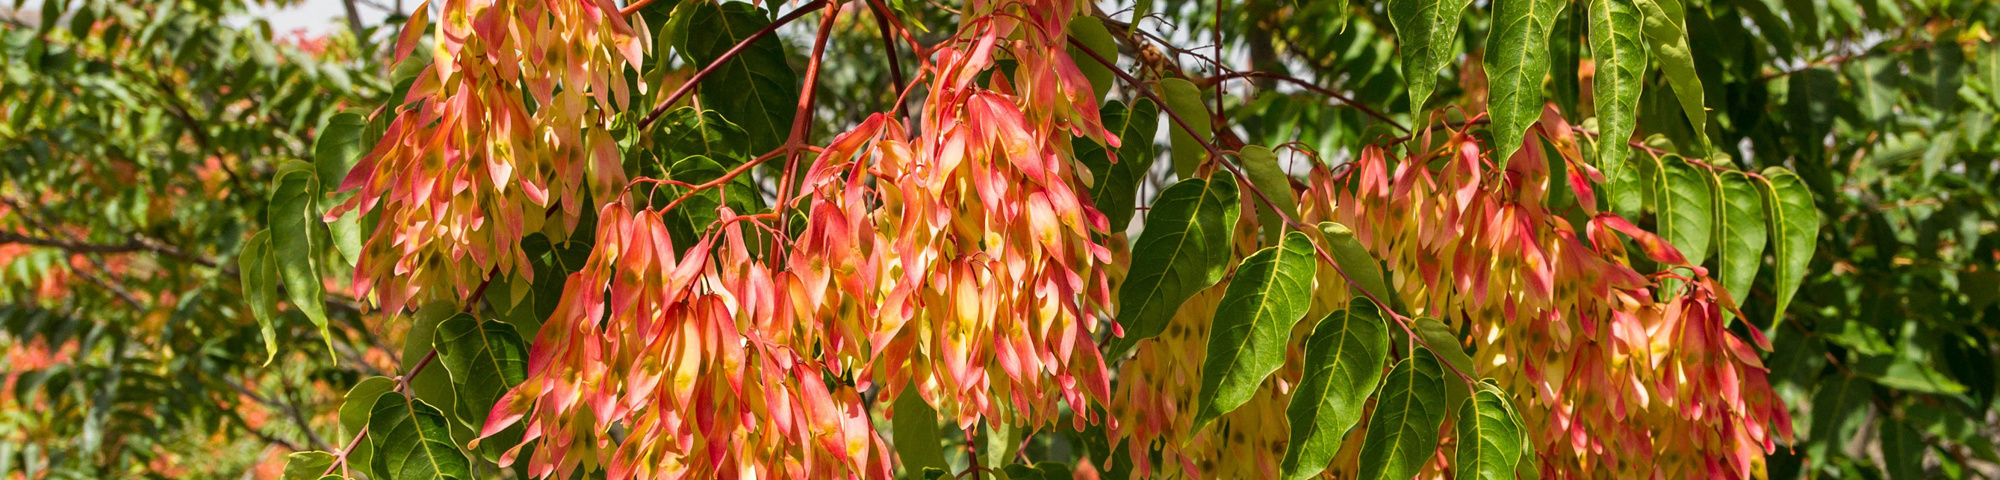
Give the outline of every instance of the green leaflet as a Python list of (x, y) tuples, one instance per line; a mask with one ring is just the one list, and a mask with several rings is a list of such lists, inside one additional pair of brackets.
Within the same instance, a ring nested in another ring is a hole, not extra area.
[(1235, 182), (1228, 179), (1207, 180), (1196, 178), (1181, 181), (1163, 191), (1151, 207), (1145, 227), (1133, 249), (1131, 268), (1127, 278), (1120, 287), (1117, 320), (1125, 329), (1125, 336), (1112, 344), (1107, 358), (1116, 358), (1139, 341), (1159, 335), (1182, 304), (1194, 294), (1213, 285), (1222, 278), (1229, 260), (1231, 231), (1238, 218), (1240, 205)]
[(278, 348), (274, 323), (276, 312), (276, 263), (270, 248), (270, 233), (266, 230), (257, 233), (246, 243), (239, 255), (238, 266), (243, 296), (259, 325), (268, 352), (264, 365), (268, 366), (275, 357)]
[(521, 247), (533, 266), (533, 281), (529, 297), (532, 301), (532, 315), (529, 321), (535, 322), (535, 328), (522, 329), (531, 333), (538, 330), (540, 321), (552, 316), (560, 299), (567, 276), (582, 269), (593, 248), (594, 238), (590, 235), (572, 235), (566, 242), (552, 244), (546, 235), (536, 231), (523, 237)]
[(289, 453), (281, 478), (283, 480), (318, 480), (332, 466), (336, 457), (330, 453), (322, 451), (306, 451)]
[[(751, 151), (769, 151), (781, 146), (790, 133), (799, 99), (799, 79), (787, 61), (783, 43), (777, 35), (769, 35), (753, 43), (704, 80), (698, 88), (702, 104), (717, 111), (743, 128), (749, 134)], [(704, 67), (711, 65), (727, 51), (770, 23), (765, 11), (749, 3), (735, 2), (687, 2), (680, 7), (694, 9), (685, 18), (685, 24), (673, 26), (680, 51), (691, 66)]]
[(1882, 429), (1879, 435), (1888, 480), (1914, 480), (1926, 478), (1923, 464), (1925, 453), (1928, 448), (1921, 432), (1916, 431), (1905, 419), (1888, 418), (1881, 425)]
[[(527, 348), (513, 326), (497, 321), (481, 321), (469, 314), (459, 313), (437, 325), (433, 343), (439, 355), (437, 360), (447, 371), (452, 381), (456, 403), (453, 413), (460, 424), (475, 432), (482, 430), (493, 407), (506, 392), (526, 379)], [(498, 434), (481, 441), (479, 449), (487, 456), (495, 458), (519, 441), (519, 431)]]
[(1627, 163), (1628, 141), (1635, 130), (1647, 59), (1641, 39), (1639, 13), (1629, 0), (1589, 0), (1588, 7), (1590, 44), (1596, 67), (1593, 82), (1593, 96), (1600, 133), (1597, 141), (1598, 165), (1610, 188), (1604, 189), (1609, 209), (1634, 219), (1642, 204), (1640, 194), (1627, 186), (1638, 173)]
[(1814, 251), (1821, 220), (1810, 193), (1802, 180), (1791, 172), (1782, 168), (1772, 167), (1762, 171), (1765, 181), (1756, 184), (1762, 191), (1764, 205), (1774, 252), (1776, 286), (1773, 291), (1776, 296), (1776, 306), (1771, 328), (1775, 329), (1782, 320), (1792, 298), (1801, 284)]
[[(338, 412), (339, 423), (343, 433), (339, 438), (342, 444), (347, 444), (368, 425), (369, 417), (378, 398), (392, 390), (397, 385), (395, 381), (387, 377), (375, 376), (363, 380), (355, 384), (344, 397), (344, 401)], [(373, 448), (373, 441), (364, 441), (353, 444), (353, 450), (348, 453), (350, 468), (366, 469), (371, 463)]]
[[(359, 114), (345, 112), (332, 116), (320, 131), (315, 141), (313, 163), (321, 188), (330, 188), (336, 186), (345, 178), (352, 167), (370, 148), (367, 138), (380, 138), (380, 132), (371, 131), (372, 127), (366, 119)], [(358, 220), (361, 212), (347, 213), (328, 225), (331, 235), (331, 244), (339, 251), (349, 267), (353, 267), (358, 260), (363, 240)], [(371, 137), (363, 137), (367, 134), (375, 134)], [(337, 201), (345, 195), (335, 197)]]
[(1395, 302), (1394, 297), (1390, 296), (1379, 262), (1361, 245), (1351, 229), (1344, 225), (1336, 222), (1323, 222), (1318, 226), (1325, 240), (1327, 249), (1354, 288), (1364, 291), (1384, 302)]
[(1382, 370), (1388, 354), (1388, 336), (1385, 320), (1374, 303), (1361, 298), (1350, 302), (1348, 309), (1333, 312), (1320, 321), (1305, 342), (1304, 374), (1293, 395), (1286, 411), (1291, 430), (1286, 453), (1282, 463), (1283, 480), (1299, 480), (1316, 476), (1325, 469), (1338, 451), (1341, 441), (1360, 418), (1366, 399), (1374, 392), (1382, 377)]
[(1822, 380), (1812, 398), (1811, 421), (1805, 452), (1815, 467), (1825, 465), (1829, 450), (1838, 451), (1844, 448), (1858, 428), (1866, 422), (1872, 395), (1867, 381), (1834, 371)]
[(318, 328), (327, 346), (329, 356), (333, 356), (331, 339), (324, 308), (319, 259), (327, 242), (326, 233), (321, 229), (320, 214), (317, 204), (319, 186), (309, 163), (290, 161), (279, 166), (274, 176), (272, 191), (268, 207), (268, 220), (272, 249), (277, 271), (290, 301)]
[(1710, 244), (1713, 225), (1712, 200), (1704, 167), (1694, 166), (1681, 157), (1669, 155), (1661, 158), (1659, 170), (1653, 181), (1655, 191), (1658, 234), (1681, 251), (1691, 265), (1699, 266), (1705, 261)]
[(1438, 72), (1456, 56), (1458, 29), (1462, 13), (1471, 0), (1389, 0), (1388, 5), (1388, 17), (1395, 31), (1401, 51), (1403, 74), (1409, 86), (1411, 112), (1424, 112), (1425, 103), (1435, 89)]
[(1129, 109), (1119, 100), (1107, 101), (1100, 109), (1101, 119), (1106, 129), (1121, 139), (1122, 143), (1115, 151), (1115, 163), (1103, 145), (1090, 141), (1074, 142), (1077, 159), (1086, 166), (1095, 180), (1090, 189), (1094, 204), (1107, 218), (1111, 232), (1123, 232), (1129, 227), (1137, 198), (1137, 190), (1156, 157), (1152, 140), (1159, 118), (1158, 109), (1151, 101), (1141, 98)]
[(370, 464), (373, 471), (383, 474), (374, 478), (385, 480), (437, 479), (451, 478), (461, 480), (472, 480), (469, 461), (459, 450), (449, 435), (448, 421), (438, 409), (423, 401), (397, 394), (385, 394), (378, 399), (369, 416), (369, 439), (374, 443), (375, 453)]
[[(1295, 195), (1291, 186), (1290, 176), (1284, 172), (1274, 152), (1269, 148), (1257, 145), (1246, 145), (1240, 151), (1241, 162), (1251, 184), (1263, 193), (1262, 199), (1253, 199), (1258, 211), (1259, 223), (1263, 226), (1266, 244), (1276, 244), (1286, 230), (1283, 219), (1298, 217)], [(1265, 203), (1263, 199), (1268, 199), (1270, 203)], [(1277, 205), (1274, 211), (1272, 205)]]
[(735, 164), (748, 160), (754, 154), (750, 152), (749, 134), (714, 110), (697, 110), (691, 107), (677, 107), (665, 113), (654, 122), (650, 138), (652, 145), (645, 147), (656, 155), (656, 164), (639, 166), (642, 173), (654, 173), (663, 171), (675, 161), (688, 156), (703, 155), (711, 158), (733, 160)]
[(1471, 394), (1470, 385), (1459, 375), (1474, 376), (1471, 359), (1464, 350), (1454, 330), (1436, 318), (1423, 317), (1415, 320), (1414, 330), (1423, 346), (1443, 361), (1446, 368), (1442, 371), (1446, 391), (1445, 406), (1458, 405), (1467, 399)]
[(1484, 60), (1485, 70), (1489, 77), (1490, 96), (1488, 103), (1492, 129), (1498, 154), (1495, 158), (1504, 162), (1520, 147), (1527, 128), (1539, 119), (1543, 103), (1542, 86), (1549, 69), (1549, 36), (1552, 27), (1566, 3), (1562, 0), (1511, 0), (1496, 2)]
[(944, 469), (949, 468), (942, 451), (936, 412), (916, 391), (914, 383), (908, 383), (892, 405), (895, 414), (891, 420), (893, 439), (898, 461), (906, 471), (916, 472), (928, 468)]
[(1208, 155), (1202, 138), (1196, 136), (1206, 137), (1213, 132), (1211, 115), (1204, 102), (1201, 90), (1187, 80), (1176, 78), (1166, 78), (1159, 82), (1162, 96), (1168, 111), (1186, 123), (1191, 132), (1176, 125), (1168, 124), (1175, 172), (1182, 179), (1193, 178), (1196, 169)]
[[(1715, 199), (1714, 204), (1718, 271), (1716, 276), (1730, 296), (1739, 304), (1748, 297), (1751, 286), (1762, 263), (1762, 255), (1767, 239), (1766, 221), (1761, 194), (1748, 174), (1737, 171), (1724, 171), (1710, 175)], [(1727, 318), (1734, 315), (1726, 310), (1722, 313)]]
[(1439, 444), (1439, 431), (1445, 416), (1443, 373), (1436, 357), (1420, 346), (1407, 358), (1397, 364), (1388, 375), (1369, 421), (1360, 457), (1358, 478), (1366, 480), (1408, 480), (1418, 474)]
[(1278, 245), (1262, 249), (1244, 260), (1229, 284), (1216, 310), (1201, 372), (1202, 386), (1197, 397), (1198, 411), (1194, 430), (1246, 403), (1264, 379), (1283, 365), (1291, 328), (1308, 310), (1317, 262), (1311, 242), (1304, 233), (1292, 232)]
[(325, 125), (319, 131), (315, 140), (312, 161), (317, 176), (324, 184), (337, 185), (344, 180), (350, 170), (360, 157), (367, 153), (368, 147), (362, 135), (368, 124), (368, 120), (359, 114), (348, 112), (343, 112), (330, 117)]
[(1704, 93), (1702, 83), (1696, 72), (1684, 25), (1684, 8), (1680, 0), (1633, 0), (1642, 15), (1642, 31), (1653, 54), (1674, 90), (1695, 134), (1705, 148), (1708, 142), (1705, 127), (1706, 113), (1704, 105)]
[(1456, 428), (1457, 453), (1454, 459), (1456, 478), (1470, 480), (1512, 480), (1525, 451), (1523, 426), (1518, 424), (1508, 400), (1495, 388), (1483, 383), (1482, 388), (1460, 407)]
[[(1118, 54), (1116, 42), (1112, 35), (1097, 17), (1080, 15), (1071, 20), (1067, 28), (1069, 36), (1086, 46), (1100, 57), (1110, 60), (1116, 59)], [(1094, 99), (1102, 100), (1112, 86), (1116, 78), (1111, 70), (1100, 62), (1093, 60), (1075, 45), (1070, 45), (1068, 49), (1073, 62), (1088, 80), (1093, 89)]]

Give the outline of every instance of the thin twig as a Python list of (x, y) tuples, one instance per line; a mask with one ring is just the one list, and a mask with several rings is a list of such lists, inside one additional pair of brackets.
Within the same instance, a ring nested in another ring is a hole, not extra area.
[(1289, 82), (1316, 93), (1333, 98), (1348, 106), (1355, 108), (1372, 117), (1406, 132), (1411, 132), (1410, 128), (1399, 123), (1390, 117), (1352, 98), (1331, 89), (1323, 87), (1303, 79), (1281, 74), (1261, 71), (1240, 71), (1193, 80), (1197, 86), (1203, 86), (1211, 84), (1219, 84), (1225, 80), (1244, 78), (1264, 78)]

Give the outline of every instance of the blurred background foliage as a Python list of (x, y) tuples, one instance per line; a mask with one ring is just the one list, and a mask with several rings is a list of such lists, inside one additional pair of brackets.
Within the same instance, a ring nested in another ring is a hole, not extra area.
[[(333, 114), (381, 106), (393, 90), (385, 45), (404, 17), (394, 12), (379, 26), (348, 18), (322, 34), (276, 32), (249, 12), (294, 3), (233, 0), (54, 0), (14, 4), (0, 27), (0, 301), (0, 478), (273, 477), (290, 451), (338, 449), (313, 431), (334, 431), (341, 395), (362, 377), (398, 370), (402, 332), (346, 294), (346, 271), (328, 277), (335, 355), (328, 355), (302, 317), (279, 322), (279, 360), (264, 366), (265, 347), (241, 297), (234, 258), (261, 221), (271, 175), (281, 160), (310, 160), (316, 134)], [(2000, 203), (1993, 196), (2000, 183), (2000, 49), (1988, 27), (2000, 23), (2000, 4), (1983, 0), (1695, 0), (1688, 3), (1687, 28), (1710, 111), (1703, 146), (1657, 71), (1644, 86), (1638, 138), (1655, 147), (1732, 163), (1746, 172), (1779, 165), (1796, 171), (1811, 188), (1824, 221), (1808, 277), (1782, 322), (1751, 321), (1774, 337), (1770, 380), (1793, 409), (1799, 441), (1768, 459), (1770, 478), (1995, 478), (1999, 471), (1996, 359), (2000, 359)], [(1129, 23), (1107, 25), (1120, 36), (1126, 71), (1181, 67), (1225, 92), (1227, 124), (1248, 144), (1293, 145), (1334, 163), (1402, 133), (1361, 111), (1272, 76), (1233, 76), (1247, 69), (1293, 77), (1412, 125), (1445, 125), (1477, 116), (1487, 94), (1480, 66), (1491, 2), (1475, 0), (1464, 18), (1459, 58), (1425, 108), (1412, 107), (1383, 3), (1329, 0), (1217, 2), (1138, 0), (1097, 5)], [(859, 9), (845, 15), (829, 47), (813, 138), (825, 139), (898, 98), (874, 17)], [(1568, 8), (1554, 30), (1558, 57), (1546, 90), (1565, 115), (1594, 131), (1585, 8)], [(929, 45), (956, 21), (953, 3), (891, 1), (904, 20), (930, 26)], [(1751, 319), (1774, 318), (1767, 278), (1741, 302)], [(799, 24), (780, 31), (794, 66), (802, 69), (810, 33)], [(1173, 175), (1160, 161), (1142, 192), (1157, 192)], [(1110, 98), (1134, 98), (1121, 84)], [(360, 8), (393, 8), (358, 0)]]

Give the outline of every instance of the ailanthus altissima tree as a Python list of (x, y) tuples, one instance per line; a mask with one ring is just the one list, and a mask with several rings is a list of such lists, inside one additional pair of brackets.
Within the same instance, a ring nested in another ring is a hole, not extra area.
[[(1062, 0), (987, 0), (945, 5), (860, 0), (775, 3), (693, 0), (453, 0), (423, 4), (387, 42), (389, 100), (335, 115), (315, 108), (312, 160), (268, 163), (258, 199), (265, 230), (245, 235), (232, 276), (272, 355), (287, 324), (310, 325), (338, 353), (328, 292), (349, 293), (405, 342), (398, 371), (353, 381), (329, 427), (285, 466), (286, 478), (1092, 478), (1763, 478), (1768, 456), (1795, 444), (1793, 410), (1771, 385), (1766, 359), (1820, 243), (1817, 174), (1736, 159), (1709, 107), (1721, 100), (1704, 83), (1700, 8), (1668, 0), (1337, 3), (1112, 5)], [(1324, 20), (1325, 34), (1376, 38), (1338, 56), (1314, 50), (1337, 41), (1282, 46), (1296, 61), (1349, 61), (1351, 72), (1300, 80), (1270, 51), (1300, 32), (1243, 28), (1274, 16)], [(875, 92), (828, 91), (829, 76), (880, 75)], [(1248, 62), (1224, 54), (1223, 27), (1251, 31)], [(1209, 27), (1214, 51), (1184, 39)]]
[[(1885, 233), (1828, 219), (1859, 195), (1833, 185), (1838, 158), (1884, 156), (1950, 189), (1954, 229), (1927, 219), (1939, 269), (1953, 308), (1987, 308), (1976, 288), (1992, 275), (1984, 164), (1943, 165), (1955, 152), (1899, 154), (1926, 127), (1990, 151), (1975, 114), (1941, 114), (1888, 140), (1848, 138), (1830, 124), (1912, 111), (1897, 92), (1874, 92), (1863, 109), (1818, 100), (1851, 55), (1778, 62), (1765, 56), (1865, 30), (1859, 17), (1821, 35), (1805, 7), (1778, 14), (1767, 3), (1658, 0), (1497, 0), (1493, 2), (1069, 2), (1065, 0), (717, 2), (710, 0), (439, 0), (381, 36), (388, 82), (366, 81), (355, 97), (309, 94), (359, 72), (289, 58), (266, 66), (149, 74), (124, 66), (271, 46), (205, 34), (146, 51), (171, 22), (89, 1), (60, 29), (8, 29), (8, 55), (81, 71), (85, 82), (16, 82), (23, 62), (10, 62), (0, 98), (63, 104), (46, 112), (8, 101), (7, 154), (45, 167), (64, 141), (139, 126), (165, 140), (111, 142), (67, 173), (8, 178), (0, 232), (8, 305), (0, 344), (23, 363), (19, 410), (79, 411), (84, 439), (112, 417), (129, 427), (171, 403), (108, 409), (89, 384), (137, 384), (165, 392), (176, 377), (266, 401), (245, 372), (299, 370), (271, 382), (347, 390), (320, 425), (283, 395), (269, 402), (299, 419), (285, 478), (1476, 478), (1761, 478), (1775, 471), (1845, 472), (1879, 452), (1893, 479), (1925, 474), (1926, 456), (1981, 463), (1980, 427), (1927, 419), (1916, 405), (1987, 410), (1991, 370), (1928, 367), (1927, 354), (1991, 360), (1990, 329), (1966, 321), (1963, 342), (1944, 342), (1944, 325), (1835, 322), (1842, 295), (1824, 251), (1875, 258), (1843, 238)], [(98, 175), (168, 178), (191, 165), (199, 190), (238, 199), (221, 222), (147, 198), (177, 222), (135, 214), (78, 222), (91, 191), (59, 188)], [(92, 333), (204, 314), (257, 321), (163, 338), (211, 338), (199, 354), (72, 341), (73, 320), (107, 303), (132, 309)], [(1921, 91), (1928, 104), (1992, 104), (1992, 81), (1950, 85), (1943, 53)], [(1938, 19), (1923, 44), (1984, 54), (1984, 25)], [(203, 272), (191, 291), (155, 283), (135, 297), (121, 285), (165, 268)], [(1863, 423), (1857, 412), (1876, 412), (1878, 440), (1853, 453), (1844, 437)], [(166, 116), (122, 105), (128, 85), (178, 108)], [(37, 436), (0, 431), (0, 475), (18, 455), (12, 446)], [(70, 458), (149, 458), (79, 442)], [(202, 419), (151, 424), (178, 431), (224, 422), (226, 407)], [(1737, 24), (1810, 41), (1752, 43)], [(399, 355), (355, 341), (372, 333), (402, 342)], [(197, 242), (203, 232), (226, 243), (182, 250), (155, 237)], [(67, 294), (77, 277), (104, 288), (102, 298)], [(1859, 79), (1917, 73), (1868, 63)], [(216, 85), (214, 97), (177, 90), (171, 82)], [(1778, 83), (1789, 110), (1761, 112)], [(49, 368), (75, 356), (113, 368)], [(263, 122), (283, 122), (282, 135), (245, 136)], [(1859, 210), (1882, 224), (1919, 220)], [(133, 252), (173, 260), (127, 266)], [(229, 427), (265, 433), (238, 415)]]
[[(1461, 5), (1391, 1), (1387, 9), (1408, 81), (1409, 126), (1327, 88), (1270, 71), (1181, 66), (1162, 51), (1185, 52), (1091, 4), (1060, 0), (980, 0), (957, 6), (953, 24), (921, 24), (909, 5), (857, 0), (788, 3), (459, 0), (419, 8), (395, 40), (397, 96), (367, 116), (341, 116), (317, 141), (358, 147), (275, 173), (268, 232), (253, 237), (240, 263), (246, 296), (265, 323), (279, 294), (319, 325), (322, 272), (354, 266), (353, 291), (387, 314), (413, 322), (402, 375), (363, 380), (345, 397), (337, 450), (293, 454), (288, 477), (473, 478), (509, 470), (535, 478), (720, 478), (1067, 477), (1074, 471), (1153, 478), (1754, 477), (1794, 432), (1760, 357), (1772, 345), (1737, 307), (1765, 269), (1780, 313), (1805, 272), (1820, 219), (1801, 180), (1782, 168), (1743, 172), (1724, 155), (1697, 157), (1632, 140), (1644, 79), (1657, 68), (1697, 133), (1706, 117), (1679, 4), (1669, 1), (1496, 1), (1485, 41), (1483, 104), (1427, 111), (1436, 72), (1457, 60)], [(1246, 141), (1228, 120), (1230, 82), (1294, 83), (1365, 112), (1378, 131), (1352, 152)], [(821, 126), (819, 89), (831, 36), (870, 15), (891, 60), (893, 101), (851, 123)], [(1581, 127), (1543, 92), (1557, 48), (1548, 40), (1566, 8), (1589, 17), (1594, 115)], [(811, 20), (809, 53), (789, 52), (781, 27)], [(1172, 183), (1145, 192), (1163, 135)], [(1061, 437), (1066, 456), (1056, 454), (1034, 436)]]

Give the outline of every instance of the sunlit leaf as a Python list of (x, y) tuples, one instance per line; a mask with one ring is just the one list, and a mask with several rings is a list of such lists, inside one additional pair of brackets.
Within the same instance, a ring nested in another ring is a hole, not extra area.
[(1814, 205), (1812, 197), (1801, 179), (1789, 171), (1774, 167), (1761, 172), (1765, 181), (1756, 183), (1762, 192), (1764, 206), (1774, 253), (1775, 313), (1771, 328), (1775, 328), (1782, 321), (1794, 295), (1801, 284), (1813, 255), (1821, 222), (1820, 213)]
[(1139, 341), (1159, 335), (1182, 304), (1190, 297), (1220, 280), (1229, 262), (1231, 229), (1237, 220), (1240, 206), (1235, 182), (1228, 179), (1206, 180), (1196, 178), (1181, 181), (1163, 191), (1148, 213), (1145, 228), (1134, 246), (1132, 268), (1119, 291), (1118, 323), (1124, 327), (1125, 336), (1112, 344), (1108, 357), (1114, 358)]
[(1439, 71), (1458, 55), (1458, 33), (1460, 18), (1471, 0), (1390, 0), (1387, 6), (1388, 18), (1395, 31), (1402, 59), (1403, 75), (1409, 87), (1410, 110), (1414, 112), (1424, 112), (1426, 103), (1435, 89)]
[(1492, 26), (1487, 39), (1488, 53), (1483, 57), (1488, 78), (1489, 94), (1488, 106), (1498, 159), (1508, 159), (1521, 145), (1526, 129), (1540, 118), (1543, 102), (1543, 84), (1549, 69), (1549, 33), (1567, 2), (1560, 0), (1513, 0), (1495, 2)]
[(1641, 37), (1640, 14), (1629, 0), (1589, 0), (1587, 5), (1590, 22), (1589, 33), (1591, 50), (1595, 63), (1592, 92), (1599, 132), (1596, 149), (1599, 168), (1609, 184), (1605, 194), (1611, 211), (1635, 217), (1641, 202), (1641, 194), (1626, 186), (1636, 183), (1637, 171), (1626, 161), (1630, 150), (1626, 143), (1631, 137), (1637, 125), (1638, 105), (1648, 60)]
[(1202, 145), (1213, 130), (1211, 115), (1204, 101), (1202, 90), (1186, 80), (1175, 78), (1162, 79), (1159, 84), (1167, 112), (1185, 122), (1186, 129), (1169, 118), (1162, 126), (1168, 129), (1175, 173), (1182, 179), (1193, 178), (1197, 167), (1207, 159), (1207, 150)]
[(274, 177), (268, 212), (270, 243), (279, 277), (289, 299), (320, 331), (328, 349), (328, 355), (332, 355), (332, 336), (328, 329), (321, 273), (319, 262), (327, 245), (326, 235), (321, 224), (317, 201), (318, 183), (310, 164), (293, 161), (281, 165)]
[(1286, 410), (1291, 428), (1286, 454), (1282, 463), (1284, 480), (1296, 480), (1314, 477), (1324, 470), (1338, 451), (1341, 441), (1362, 416), (1364, 402), (1375, 390), (1381, 379), (1388, 352), (1387, 323), (1373, 302), (1359, 299), (1351, 302), (1348, 309), (1336, 311), (1321, 320), (1305, 343), (1304, 374)]
[(1262, 249), (1244, 260), (1232, 278), (1216, 310), (1201, 370), (1201, 387), (1196, 401), (1199, 406), (1194, 425), (1196, 429), (1242, 405), (1254, 394), (1258, 385), (1285, 363), (1286, 346), (1292, 326), (1304, 316), (1310, 305), (1311, 291), (1317, 263), (1311, 242), (1304, 233), (1292, 232), (1278, 245)]
[(1439, 442), (1439, 431), (1445, 415), (1443, 382), (1459, 380), (1445, 377), (1435, 356), (1419, 347), (1409, 357), (1396, 364), (1386, 378), (1369, 421), (1360, 457), (1359, 478), (1369, 480), (1407, 480), (1416, 476), (1435, 451)]

